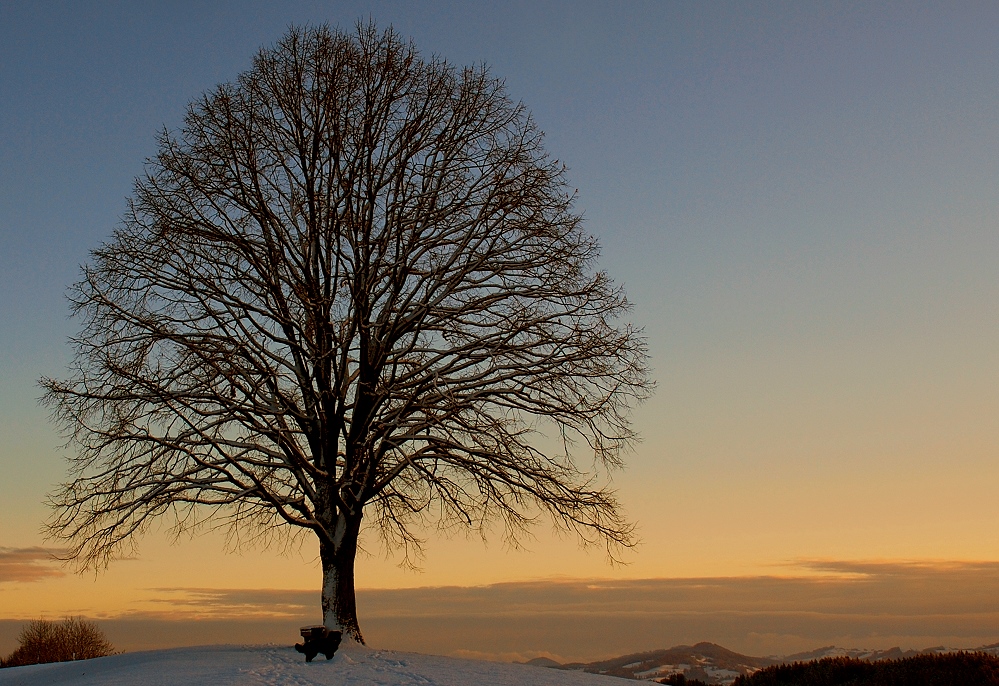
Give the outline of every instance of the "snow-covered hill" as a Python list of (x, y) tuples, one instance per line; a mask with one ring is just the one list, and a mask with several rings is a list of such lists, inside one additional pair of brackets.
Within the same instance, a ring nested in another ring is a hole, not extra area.
[[(591, 663), (563, 665), (542, 657), (527, 665), (490, 662), (371, 649), (351, 644), (345, 645), (330, 662), (320, 657), (310, 664), (292, 648), (271, 646), (213, 646), (130, 653), (92, 660), (0, 669), (0, 686), (186, 686), (215, 685), (280, 686), (434, 686), (611, 686), (637, 683), (630, 679), (655, 680), (676, 672), (714, 684), (730, 684), (738, 674), (749, 674), (768, 664), (812, 660), (833, 656), (847, 656), (873, 660), (892, 659), (923, 653), (951, 652), (942, 646), (919, 651), (842, 649), (830, 646), (805, 653), (781, 657), (757, 658), (738, 654), (711, 643), (700, 643)], [(999, 643), (976, 649), (999, 655)]]
[(776, 663), (776, 659), (751, 657), (737, 653), (712, 643), (704, 642), (691, 646), (684, 645), (671, 648), (627, 655), (607, 660), (584, 664), (576, 663), (560, 666), (564, 669), (582, 669), (589, 673), (603, 674), (625, 678), (651, 681), (677, 673), (684, 674), (687, 679), (697, 679), (709, 684), (730, 684), (739, 675), (751, 674), (761, 668)]
[(131, 653), (90, 660), (0, 669), (0, 686), (182, 686), (259, 686), (411, 686), (612, 686), (626, 682), (617, 678), (524, 665), (486, 662), (408, 653), (375, 650), (348, 644), (329, 661), (319, 658), (309, 664), (291, 647), (214, 646)]

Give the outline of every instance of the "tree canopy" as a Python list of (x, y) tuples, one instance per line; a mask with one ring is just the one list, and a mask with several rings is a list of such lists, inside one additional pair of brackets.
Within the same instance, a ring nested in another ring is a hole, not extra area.
[[(167, 516), (180, 532), (205, 523), (247, 537), (296, 529), (317, 535), (324, 569), (323, 621), (361, 640), (353, 600), (353, 562), (363, 518), (393, 547), (418, 551), (424, 526), (486, 528), (497, 521), (512, 541), (542, 513), (589, 542), (630, 546), (633, 533), (603, 475), (635, 437), (627, 413), (651, 388), (642, 333), (619, 319), (630, 310), (624, 292), (596, 267), (598, 242), (583, 230), (561, 164), (545, 153), (541, 131), (484, 66), (459, 69), (439, 58), (425, 58), (393, 31), (361, 23), (353, 33), (322, 27), (292, 28), (276, 45), (259, 51), (250, 70), (192, 102), (180, 130), (160, 133), (158, 153), (138, 180), (122, 224), (93, 255), (70, 296), (81, 327), (68, 379), (43, 379), (47, 400), (72, 445), (71, 480), (52, 496), (51, 534), (70, 541), (72, 558), (95, 567), (130, 549), (156, 517)], [(538, 434), (547, 433), (559, 447), (542, 449)]]

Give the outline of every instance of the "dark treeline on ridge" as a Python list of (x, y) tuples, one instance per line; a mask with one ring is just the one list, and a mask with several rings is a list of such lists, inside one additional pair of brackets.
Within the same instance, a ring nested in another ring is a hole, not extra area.
[(897, 660), (871, 661), (845, 657), (827, 658), (818, 661), (776, 665), (762, 669), (751, 675), (737, 677), (731, 686), (984, 686), (999, 685), (999, 657), (984, 652), (954, 652), (954, 653), (919, 655)]

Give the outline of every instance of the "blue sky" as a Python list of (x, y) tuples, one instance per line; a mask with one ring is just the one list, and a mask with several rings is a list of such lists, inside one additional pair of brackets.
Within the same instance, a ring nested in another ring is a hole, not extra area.
[[(616, 482), (645, 543), (623, 570), (556, 540), (516, 554), (462, 540), (431, 544), (424, 576), (407, 575), (376, 555), (357, 585), (382, 587), (511, 581), (553, 575), (651, 577), (756, 574), (801, 560), (999, 560), (999, 500), (994, 498), (999, 446), (999, 8), (994, 3), (413, 2), (17, 3), (0, 1), (0, 474), (0, 547), (18, 549), (45, 544), (38, 534), (45, 494), (65, 475), (58, 437), (37, 402), (39, 376), (63, 374), (74, 331), (63, 294), (91, 250), (110, 235), (160, 128), (177, 126), (188, 100), (248, 68), (253, 53), (295, 23), (351, 24), (370, 17), (413, 38), (421, 50), (461, 65), (484, 61), (533, 112), (553, 155), (566, 163), (589, 229), (604, 245), (601, 266), (626, 287), (635, 306), (632, 319), (647, 333), (659, 391), (634, 416), (643, 441)], [(152, 553), (147, 573), (172, 567)], [(0, 581), (0, 604), (18, 582)], [(173, 556), (196, 555), (182, 544)]]

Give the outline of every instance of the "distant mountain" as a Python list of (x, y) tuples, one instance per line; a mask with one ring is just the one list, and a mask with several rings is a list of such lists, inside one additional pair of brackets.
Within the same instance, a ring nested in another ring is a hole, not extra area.
[(778, 663), (779, 660), (742, 655), (712, 643), (702, 642), (692, 646), (677, 646), (672, 648), (627, 655), (609, 660), (587, 663), (574, 663), (562, 665), (561, 669), (585, 671), (590, 673), (651, 681), (660, 679), (680, 672), (688, 679), (697, 679), (709, 684), (729, 684), (739, 675), (752, 673), (763, 667)]
[(852, 649), (844, 649), (833, 646), (829, 646), (810, 651), (779, 657), (774, 657), (770, 659), (783, 663), (814, 661), (828, 657), (845, 657), (870, 661), (895, 660), (919, 655), (948, 653), (962, 651), (982, 652), (999, 656), (999, 643), (969, 649), (965, 648), (959, 649), (942, 646), (937, 646), (919, 650), (902, 650), (897, 647), (884, 650)]
[[(548, 658), (536, 658), (526, 664), (648, 681), (659, 681), (674, 674), (682, 674), (688, 680), (696, 679), (708, 684), (729, 685), (740, 675), (748, 675), (772, 665), (814, 661), (829, 657), (846, 657), (870, 661), (895, 660), (918, 655), (954, 652), (960, 649), (938, 646), (920, 650), (902, 650), (897, 647), (884, 650), (850, 649), (828, 646), (811, 651), (782, 656), (754, 657), (740, 654), (710, 642), (702, 642), (692, 646), (681, 645), (672, 648), (632, 654), (598, 662), (560, 664)], [(999, 643), (972, 649), (977, 652), (984, 652), (999, 656)]]

